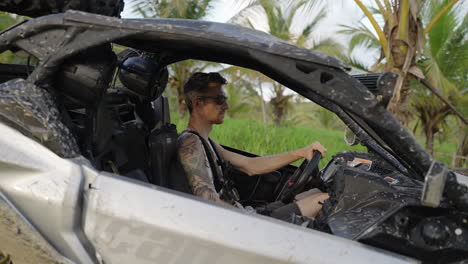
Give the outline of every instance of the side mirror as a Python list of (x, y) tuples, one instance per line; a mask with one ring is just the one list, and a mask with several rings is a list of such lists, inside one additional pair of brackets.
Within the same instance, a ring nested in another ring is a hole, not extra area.
[(344, 139), (345, 143), (349, 146), (354, 146), (360, 143), (360, 142), (356, 135), (347, 127), (346, 126), (344, 133)]

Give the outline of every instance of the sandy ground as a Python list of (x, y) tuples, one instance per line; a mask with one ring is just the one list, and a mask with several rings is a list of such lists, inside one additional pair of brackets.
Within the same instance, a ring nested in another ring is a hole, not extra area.
[[(0, 197), (0, 251), (5, 255), (9, 255), (12, 263), (17, 264), (63, 263), (72, 263), (58, 254), (54, 248), (50, 247), (44, 238), (31, 226), (22, 219), (12, 207), (10, 207), (9, 203)], [(2, 264), (4, 263), (0, 260)]]

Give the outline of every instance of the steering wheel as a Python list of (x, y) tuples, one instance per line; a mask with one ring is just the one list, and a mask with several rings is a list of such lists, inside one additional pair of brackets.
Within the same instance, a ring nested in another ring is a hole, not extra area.
[(276, 201), (282, 201), (287, 203), (292, 202), (294, 198), (298, 193), (302, 192), (307, 183), (308, 183), (313, 179), (315, 175), (313, 173), (318, 167), (319, 162), (321, 158), (321, 152), (314, 150), (313, 155), (310, 161), (305, 159), (302, 163), (296, 170), (293, 174), (285, 183), (283, 187), (277, 196)]

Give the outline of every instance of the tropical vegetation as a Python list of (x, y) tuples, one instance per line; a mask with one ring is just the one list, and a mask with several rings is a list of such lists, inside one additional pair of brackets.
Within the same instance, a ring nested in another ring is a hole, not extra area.
[[(432, 29), (427, 33), (426, 40), (421, 56), (417, 63), (430, 84), (438, 88), (439, 92), (453, 105), (460, 109), (462, 115), (468, 116), (468, 96), (467, 92), (468, 76), (468, 71), (466, 67), (468, 64), (468, 44), (467, 40), (468, 32), (468, 17), (458, 18), (456, 9), (450, 9), (442, 15), (436, 23), (432, 25)], [(448, 117), (453, 114), (452, 109), (438, 98), (429, 93), (427, 89), (417, 82), (413, 83), (416, 92), (412, 97), (412, 105), (426, 138), (426, 147), (431, 153), (434, 151), (433, 146), (434, 136), (439, 133), (445, 131), (454, 134), (456, 128), (450, 126)], [(441, 12), (449, 3), (449, 1), (435, 1), (429, 3), (422, 9), (421, 16), (423, 24), (429, 25), (431, 19)], [(467, 133), (466, 134), (467, 126), (457, 118), (461, 130), (464, 126), (464, 131), (458, 131), (462, 134), (460, 142), (466, 141)], [(468, 155), (468, 150), (465, 145), (465, 149), (460, 149), (460, 155)]]
[[(311, 1), (304, 0), (287, 3), (283, 1), (273, 0), (259, 0), (254, 1), (236, 15), (231, 21), (234, 23), (250, 27), (254, 29), (262, 29), (263, 25), (267, 25), (266, 32), (278, 38), (290, 43), (306, 48), (320, 51), (330, 55), (341, 55), (341, 45), (329, 37), (324, 39), (313, 38), (314, 34), (326, 16), (326, 10), (324, 7), (314, 6), (320, 9), (314, 10), (307, 6)], [(272, 107), (273, 121), (277, 127), (281, 126), (283, 120), (291, 110), (292, 104), (293, 94), (288, 94), (286, 87), (272, 80), (268, 80), (272, 95), (269, 103)], [(294, 23), (299, 15), (313, 18), (305, 21), (300, 29), (293, 29)], [(311, 15), (315, 12), (314, 16)]]
[[(359, 0), (355, 0), (371, 23), (373, 28), (369, 28), (362, 22), (354, 26), (344, 25), (340, 32), (351, 36), (349, 44), (350, 51), (360, 46), (369, 49), (378, 49), (382, 52), (380, 58), (370, 67), (370, 71), (392, 71), (399, 74), (399, 79), (390, 108), (404, 124), (414, 127), (415, 132), (419, 130), (425, 135), (426, 148), (429, 152), (434, 153), (434, 141), (437, 134), (441, 140), (449, 135), (454, 135), (459, 141), (458, 155), (466, 157), (468, 155), (467, 144), (467, 109), (468, 96), (466, 92), (468, 72), (466, 66), (468, 62), (467, 28), (468, 22), (465, 11), (457, 0), (419, 1), (396, 0), (374, 1), (376, 6), (365, 7)], [(383, 25), (378, 24), (376, 17), (380, 17), (385, 21)], [(457, 119), (449, 117), (456, 115)]]

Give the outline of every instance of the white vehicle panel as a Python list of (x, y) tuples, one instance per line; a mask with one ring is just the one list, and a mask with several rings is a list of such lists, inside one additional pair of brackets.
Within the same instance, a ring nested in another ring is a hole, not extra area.
[(61, 158), (43, 146), (2, 123), (0, 123), (0, 182), (0, 190), (47, 240), (63, 255), (78, 263), (92, 263), (96, 261), (91, 245), (88, 244), (80, 227), (81, 223), (82, 197), (84, 177), (82, 171), (82, 167), (74, 161)]
[(9, 127), (0, 123), (0, 174), (0, 190), (45, 238), (64, 256), (76, 263), (164, 263), (352, 263), (419, 263), (416, 260), (359, 243), (263, 216), (248, 214), (239, 209), (220, 206), (191, 196), (108, 173), (96, 171), (82, 159), (62, 159), (43, 146)]
[(417, 263), (414, 260), (348, 240), (262, 216), (248, 214), (238, 209), (225, 207), (162, 188), (140, 183), (110, 174), (100, 174), (91, 185), (86, 195), (85, 233), (92, 242), (106, 263), (238, 263)]

